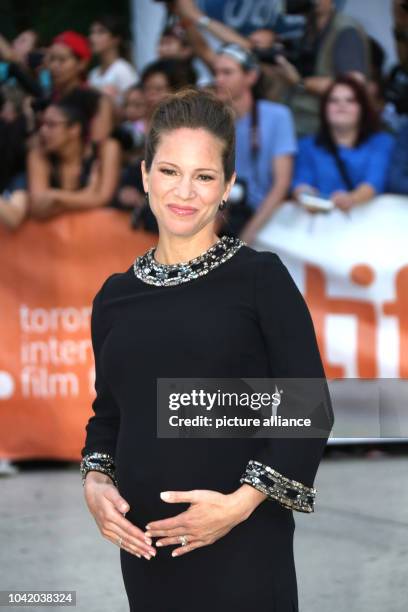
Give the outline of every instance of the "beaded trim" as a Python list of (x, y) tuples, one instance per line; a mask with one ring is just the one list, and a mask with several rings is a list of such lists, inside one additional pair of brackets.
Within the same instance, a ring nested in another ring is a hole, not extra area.
[(89, 471), (99, 471), (109, 476), (117, 488), (117, 483), (115, 475), (115, 464), (113, 456), (107, 453), (97, 452), (93, 452), (85, 455), (80, 464), (80, 470), (82, 477), (82, 485), (85, 486), (85, 477)]
[(154, 257), (155, 247), (151, 247), (146, 253), (136, 258), (133, 265), (133, 269), (136, 276), (141, 280), (149, 284), (159, 286), (166, 286), (177, 285), (199, 277), (206, 274), (211, 270), (224, 262), (234, 255), (237, 250), (246, 243), (238, 238), (224, 235), (219, 241), (202, 254), (189, 261), (172, 264), (163, 264), (156, 261)]
[(248, 463), (246, 470), (242, 476), (239, 482), (249, 484), (267, 495), (269, 500), (276, 500), (286, 508), (303, 512), (314, 512), (314, 502), (317, 490), (307, 486), (295, 480), (291, 480), (270, 467), (259, 462), (251, 459)]

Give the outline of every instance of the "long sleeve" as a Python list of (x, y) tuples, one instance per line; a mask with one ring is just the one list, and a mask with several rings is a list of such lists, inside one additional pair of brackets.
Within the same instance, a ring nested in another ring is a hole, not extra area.
[(107, 473), (116, 485), (115, 470), (115, 451), (120, 422), (120, 413), (103, 371), (101, 356), (104, 343), (110, 328), (109, 319), (106, 315), (104, 308), (104, 292), (108, 282), (115, 274), (107, 278), (101, 288), (93, 299), (91, 319), (91, 334), (95, 365), (95, 386), (96, 396), (93, 402), (92, 407), (94, 414), (90, 417), (86, 427), (86, 435), (85, 444), (81, 451), (82, 460), (80, 467), (83, 485), (87, 471), (93, 470)]
[(295, 158), (294, 172), (291, 186), (291, 190), (294, 190), (299, 184), (306, 184), (317, 189), (317, 178), (314, 166), (315, 166), (315, 148), (312, 141), (312, 137), (308, 136), (300, 139), (298, 147), (298, 152)]
[(258, 320), (265, 342), (273, 378), (302, 379), (321, 379), (324, 391), (325, 405), (320, 407), (324, 414), (326, 437), (299, 437), (293, 438), (275, 437), (265, 440), (265, 444), (257, 454), (249, 461), (241, 480), (268, 494), (268, 499), (277, 501), (288, 508), (305, 512), (313, 512), (316, 491), (313, 487), (314, 479), (334, 420), (323, 367), (319, 352), (312, 319), (304, 299), (284, 264), (275, 253), (262, 252), (256, 280), (255, 298)]

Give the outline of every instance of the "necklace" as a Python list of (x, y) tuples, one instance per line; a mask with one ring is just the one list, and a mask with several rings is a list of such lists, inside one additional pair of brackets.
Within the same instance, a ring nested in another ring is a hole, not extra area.
[(173, 264), (165, 264), (157, 262), (154, 257), (156, 247), (152, 247), (144, 254), (136, 258), (133, 265), (133, 269), (136, 277), (148, 284), (163, 286), (177, 285), (189, 281), (205, 274), (230, 258), (242, 246), (247, 244), (238, 238), (224, 235), (213, 245), (206, 251), (193, 259), (186, 262), (181, 262)]

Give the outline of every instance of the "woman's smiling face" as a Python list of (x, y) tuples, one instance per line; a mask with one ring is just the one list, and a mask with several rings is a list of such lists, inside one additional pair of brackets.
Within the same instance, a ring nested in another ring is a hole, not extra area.
[(346, 85), (338, 84), (333, 89), (327, 102), (326, 113), (328, 123), (333, 127), (336, 128), (348, 127), (357, 128), (361, 117), (361, 108), (352, 89)]
[(147, 171), (144, 160), (142, 166), (144, 190), (149, 193), (149, 200), (152, 211), (156, 217), (160, 232), (165, 231), (177, 235), (194, 235), (209, 223), (215, 221), (219, 204), (228, 198), (230, 190), (235, 180), (235, 173), (229, 182), (225, 181), (222, 155), (224, 144), (219, 138), (202, 128), (186, 128), (182, 127), (162, 134), (149, 171)]

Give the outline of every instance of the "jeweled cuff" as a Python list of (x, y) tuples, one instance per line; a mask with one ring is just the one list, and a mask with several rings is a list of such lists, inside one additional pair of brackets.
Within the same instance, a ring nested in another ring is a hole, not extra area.
[(89, 471), (98, 471), (108, 475), (112, 480), (116, 487), (117, 486), (117, 482), (115, 474), (115, 464), (113, 456), (108, 453), (98, 452), (93, 452), (85, 455), (80, 464), (80, 470), (82, 477), (82, 485), (85, 486), (85, 477)]
[(250, 459), (245, 470), (239, 482), (249, 484), (267, 495), (267, 499), (277, 501), (286, 508), (293, 510), (310, 513), (314, 511), (314, 502), (316, 494), (316, 489), (305, 485), (295, 480), (290, 479), (284, 476), (272, 468), (258, 461)]

